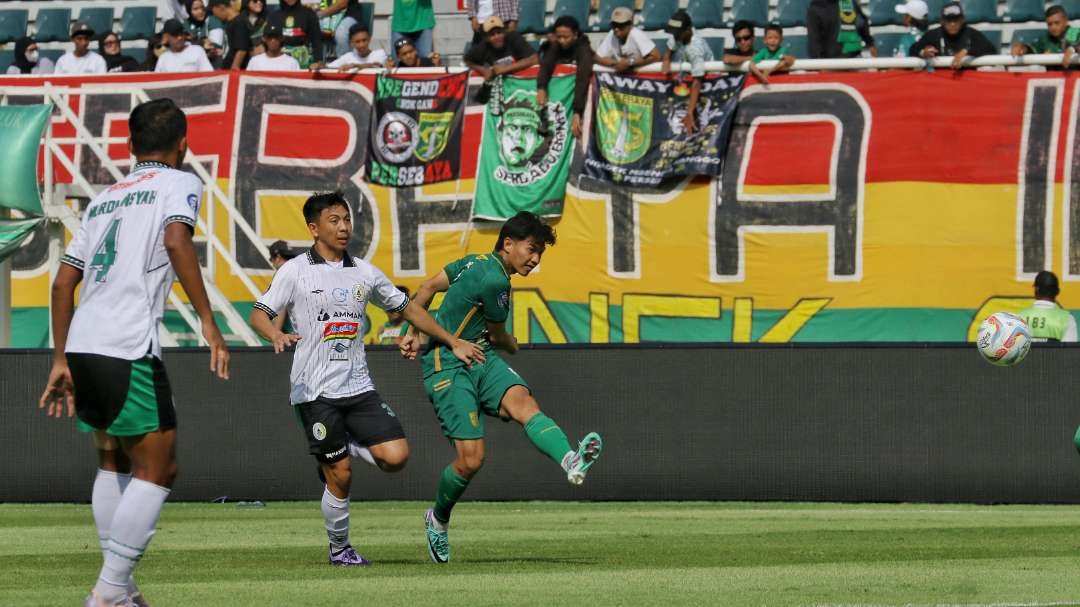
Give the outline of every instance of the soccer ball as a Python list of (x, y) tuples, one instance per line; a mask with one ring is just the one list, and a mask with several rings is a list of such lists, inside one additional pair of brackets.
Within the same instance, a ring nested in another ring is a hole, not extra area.
[(1025, 358), (1029, 351), (1031, 343), (1031, 338), (1029, 330), (1024, 320), (1014, 314), (1003, 312), (993, 314), (983, 321), (979, 327), (977, 339), (977, 346), (980, 353), (988, 362), (1000, 366), (1012, 366), (1017, 364)]

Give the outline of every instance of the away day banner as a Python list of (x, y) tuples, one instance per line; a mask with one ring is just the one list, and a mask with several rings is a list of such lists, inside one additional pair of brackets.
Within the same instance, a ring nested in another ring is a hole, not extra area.
[(574, 75), (551, 77), (548, 89), (548, 104), (542, 108), (536, 104), (536, 80), (532, 78), (502, 77), (493, 83), (491, 97), (486, 110), (477, 178), (477, 190), (473, 217), (496, 220), (509, 218), (523, 209), (547, 217), (556, 217), (562, 214), (574, 143), (570, 128), (575, 81)]
[(459, 179), (461, 150), (460, 136), (464, 114), (467, 74), (463, 73), (430, 79), (410, 79), (380, 74), (376, 80), (375, 109), (373, 113), (366, 179), (372, 183), (393, 187), (418, 186)]
[(689, 87), (687, 82), (603, 72), (597, 72), (594, 78), (593, 94), (593, 133), (588, 146), (585, 162), (585, 175), (619, 184), (654, 187), (671, 178), (692, 175), (719, 176), (723, 158), (745, 76), (712, 76), (704, 79), (696, 113), (698, 130), (693, 133), (686, 132), (683, 121), (688, 109)]
[[(750, 80), (741, 93), (720, 176), (670, 180), (648, 189), (570, 175), (561, 216), (552, 220), (559, 239), (529, 277), (515, 277), (509, 328), (522, 343), (969, 341), (980, 320), (993, 311), (1018, 309), (1031, 301), (1033, 274), (1048, 267), (1061, 277), (1061, 303), (1080, 310), (1080, 73), (897, 71), (772, 76), (769, 88)], [(383, 187), (364, 180), (377, 87), (375, 75), (213, 73), (205, 74), (113, 74), (94, 77), (47, 77), (91, 133), (124, 140), (135, 86), (152, 99), (170, 97), (188, 112), (190, 149), (237, 207), (233, 213), (208, 196), (200, 207), (201, 216), (259, 289), (267, 287), (274, 272), (232, 218), (242, 217), (265, 244), (282, 238), (297, 247), (311, 243), (300, 209), (311, 192), (342, 188), (354, 213), (352, 250), (410, 290), (463, 254), (491, 252), (499, 225), (469, 226), (473, 198), (493, 180), (477, 168), (486, 108), (468, 107), (460, 134), (460, 180), (409, 187)], [(24, 348), (47, 345), (50, 249), (47, 226), (39, 223), (13, 254), (13, 343)], [(254, 297), (197, 229), (196, 245), (208, 266), (208, 276), (246, 317)], [(8, 108), (40, 104), (44, 78), (0, 76), (1, 104)], [(103, 186), (114, 182), (87, 145), (62, 143), (90, 185)], [(75, 138), (75, 130), (57, 110), (46, 122), (55, 138)], [(58, 160), (52, 165), (58, 184), (75, 183)], [(107, 147), (112, 158), (127, 162), (127, 147), (118, 142)], [(369, 309), (369, 337), (384, 321), (381, 311)], [(168, 311), (167, 323), (182, 329), (176, 312)]]

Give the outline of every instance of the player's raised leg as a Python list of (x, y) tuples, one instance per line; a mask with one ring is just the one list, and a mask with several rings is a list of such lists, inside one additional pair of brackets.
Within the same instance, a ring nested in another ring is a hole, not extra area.
[[(557, 423), (541, 411), (537, 402), (525, 385), (518, 384), (507, 388), (501, 400), (499, 412), (500, 417), (512, 419), (521, 425), (527, 437), (536, 448), (562, 467), (567, 474), (568, 481), (576, 485), (582, 484), (587, 471), (599, 457), (602, 447), (602, 441), (599, 433), (591, 432), (579, 443), (577, 450), (572, 448), (564, 432)], [(498, 369), (491, 369), (489, 376), (498, 374)], [(491, 381), (498, 382), (498, 377), (491, 377)]]

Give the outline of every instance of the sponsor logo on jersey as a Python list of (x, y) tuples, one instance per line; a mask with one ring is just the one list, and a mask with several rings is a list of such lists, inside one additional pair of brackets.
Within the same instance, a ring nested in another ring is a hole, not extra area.
[(359, 323), (348, 321), (333, 321), (325, 324), (323, 334), (323, 341), (327, 341), (339, 339), (350, 340), (354, 340), (358, 336), (359, 330)]
[(349, 289), (339, 288), (335, 288), (332, 293), (334, 300), (339, 303), (343, 303), (347, 300), (349, 293)]
[(317, 321), (324, 322), (330, 319), (329, 315), (324, 309), (320, 309), (320, 311), (317, 317)]
[(126, 189), (148, 180), (152, 179), (158, 175), (158, 171), (151, 171), (149, 172), (129, 181), (122, 181), (110, 187), (107, 191), (110, 192)]
[(329, 358), (330, 361), (344, 361), (348, 360), (350, 345), (348, 341), (338, 340), (330, 347)]

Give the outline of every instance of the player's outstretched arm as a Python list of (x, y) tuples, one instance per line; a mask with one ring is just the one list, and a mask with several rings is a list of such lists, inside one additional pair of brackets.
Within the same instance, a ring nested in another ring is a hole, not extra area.
[(200, 319), (202, 327), (202, 333), (210, 348), (210, 371), (223, 379), (228, 379), (229, 355), (225, 342), (213, 316), (202, 278), (198, 258), (192, 240), (192, 228), (183, 222), (173, 222), (166, 225), (164, 244), (172, 265), (182, 286)]
[[(290, 346), (294, 345), (301, 337), (296, 334), (287, 334), (282, 332), (279, 327), (269, 317), (264, 311), (258, 308), (253, 308), (249, 321), (252, 327), (258, 334), (272, 343), (275, 353), (280, 353)], [(281, 314), (274, 319), (282, 318)]]
[[(418, 289), (412, 300), (426, 311), (435, 295), (440, 292), (444, 292), (450, 287), (450, 281), (447, 273), (443, 270), (424, 281)], [(399, 349), (403, 357), (411, 360), (415, 359), (421, 345), (421, 337), (415, 326), (411, 324), (399, 344)]]
[(452, 335), (439, 325), (423, 307), (413, 299), (402, 312), (403, 316), (414, 327), (447, 345), (452, 348), (454, 355), (460, 360), (468, 364), (475, 362), (484, 362), (485, 358), (482, 347), (477, 344), (463, 340)]
[(52, 326), (54, 341), (53, 363), (46, 387), (39, 401), (39, 408), (46, 408), (47, 416), (61, 418), (66, 408), (68, 417), (74, 415), (74, 405), (73, 384), (65, 355), (66, 341), (74, 311), (74, 297), (75, 291), (83, 276), (83, 271), (65, 263), (61, 263), (52, 287)]
[(487, 321), (486, 323), (489, 340), (493, 347), (506, 351), (510, 354), (514, 354), (519, 350), (519, 346), (515, 337), (506, 331), (504, 322), (496, 322)]

